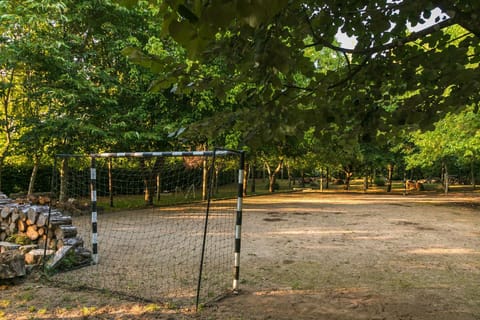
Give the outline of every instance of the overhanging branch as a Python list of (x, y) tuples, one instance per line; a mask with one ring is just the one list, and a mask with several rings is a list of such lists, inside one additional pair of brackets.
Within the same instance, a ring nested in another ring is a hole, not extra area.
[(320, 45), (331, 49), (337, 51), (347, 54), (363, 54), (365, 55), (377, 53), (389, 50), (407, 44), (446, 27), (453, 25), (456, 22), (452, 19), (447, 19), (429, 27), (417, 32), (414, 32), (404, 38), (399, 39), (395, 41), (382, 45), (364, 48), (358, 48), (350, 49), (337, 46), (325, 40), (314, 33), (308, 18), (308, 22), (312, 31), (312, 35), (316, 41), (312, 43), (305, 45), (305, 48), (314, 47)]

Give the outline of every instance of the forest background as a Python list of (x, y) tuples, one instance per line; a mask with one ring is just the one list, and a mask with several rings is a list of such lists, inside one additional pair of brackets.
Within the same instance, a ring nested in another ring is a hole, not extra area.
[[(387, 190), (394, 179), (438, 178), (446, 182), (452, 174), (457, 181), (474, 185), (478, 176), (480, 127), (479, 106), (479, 66), (480, 4), (476, 1), (342, 1), (250, 0), (246, 1), (164, 0), (138, 1), (84, 0), (46, 0), (36, 1), (2, 0), (0, 4), (0, 190), (6, 193), (50, 191), (49, 179), (55, 154), (83, 154), (103, 152), (200, 150), (218, 147), (247, 150), (250, 171), (268, 173), (270, 191), (274, 190), (275, 178), (282, 168), (297, 177), (326, 175), (343, 179), (347, 189), (352, 176), (386, 180)], [(343, 47), (338, 41), (339, 32), (355, 41), (354, 47)]]

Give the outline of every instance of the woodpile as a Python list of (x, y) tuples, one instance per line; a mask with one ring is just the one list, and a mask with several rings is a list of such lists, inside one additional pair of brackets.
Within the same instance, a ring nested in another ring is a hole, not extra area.
[[(13, 201), (0, 192), (0, 254), (7, 252), (11, 256), (10, 249), (16, 245), (22, 245), (23, 252), (19, 249), (13, 251), (19, 251), (23, 254), (26, 264), (38, 264), (42, 262), (45, 254), (48, 250), (49, 255), (59, 252), (56, 256), (55, 266), (59, 264), (66, 255), (70, 254), (70, 259), (82, 264), (85, 264), (90, 261), (90, 252), (83, 247), (83, 240), (77, 236), (77, 229), (72, 223), (72, 217), (64, 215), (57, 209), (49, 209), (49, 205), (34, 204), (25, 201)], [(4, 266), (5, 270), (12, 268)], [(65, 246), (69, 247), (61, 250)]]

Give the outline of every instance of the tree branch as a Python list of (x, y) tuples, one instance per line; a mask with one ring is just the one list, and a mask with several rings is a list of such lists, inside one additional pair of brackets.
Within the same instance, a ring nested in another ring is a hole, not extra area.
[(359, 73), (362, 68), (368, 63), (369, 59), (368, 55), (361, 64), (357, 66), (358, 67), (354, 70), (350, 69), (348, 70), (350, 71), (347, 77), (334, 84), (330, 85), (328, 88), (329, 90), (344, 84), (352, 79), (355, 75)]
[[(317, 40), (313, 43), (305, 45), (304, 49), (320, 45), (327, 47), (333, 50), (348, 54), (372, 54), (381, 52), (395, 48), (407, 44), (446, 27), (453, 25), (456, 22), (452, 19), (447, 19), (436, 24), (417, 32), (414, 32), (404, 38), (382, 45), (364, 48), (362, 49), (350, 49), (337, 46), (317, 36), (312, 31), (312, 36)], [(312, 25), (309, 23), (310, 27)]]

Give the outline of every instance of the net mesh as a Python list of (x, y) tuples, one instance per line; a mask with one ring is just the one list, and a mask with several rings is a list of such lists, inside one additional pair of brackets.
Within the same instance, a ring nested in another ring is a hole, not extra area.
[[(63, 156), (58, 158), (54, 191), (57, 199), (51, 218), (53, 223), (62, 216), (72, 217), (70, 225), (60, 226), (65, 232), (50, 232), (48, 246), (58, 252), (62, 247), (68, 252), (55, 267), (52, 280), (76, 288), (94, 288), (138, 298), (178, 306), (187, 306), (195, 303), (198, 294), (200, 304), (210, 301), (231, 290), (238, 175), (238, 156), (230, 154), (225, 156), (118, 157), (95, 158), (96, 228), (92, 223), (92, 215), (90, 157)], [(92, 254), (98, 253), (98, 263), (92, 265)], [(199, 284), (200, 270), (202, 274)]]

